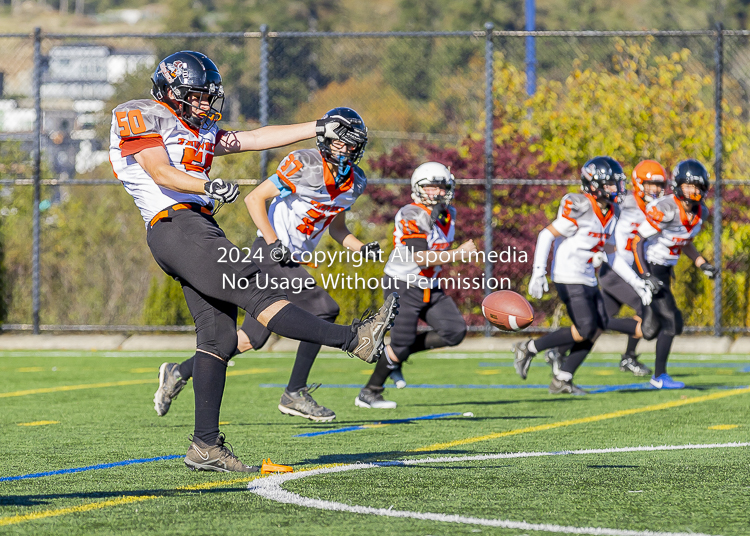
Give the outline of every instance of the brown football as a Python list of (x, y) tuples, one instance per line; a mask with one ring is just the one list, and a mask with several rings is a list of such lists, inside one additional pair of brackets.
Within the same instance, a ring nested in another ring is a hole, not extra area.
[(528, 301), (518, 293), (508, 290), (501, 290), (490, 294), (482, 301), (482, 312), (486, 319), (492, 324), (504, 331), (519, 331), (529, 326), (532, 322), (534, 318), (534, 312), (532, 307)]

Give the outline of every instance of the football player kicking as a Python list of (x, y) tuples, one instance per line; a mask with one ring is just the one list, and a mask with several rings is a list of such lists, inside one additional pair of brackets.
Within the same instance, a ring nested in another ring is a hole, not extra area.
[[(595, 157), (583, 165), (581, 179), (583, 193), (567, 194), (562, 199), (557, 219), (539, 233), (536, 246), (532, 276), (529, 287), (529, 294), (539, 300), (549, 288), (546, 277), (546, 268), (550, 248), (555, 245), (552, 267), (552, 279), (573, 323), (570, 328), (562, 328), (536, 339), (513, 345), (515, 370), (525, 380), (532, 359), (538, 352), (557, 347), (571, 346), (570, 353), (558, 367), (553, 366), (553, 378), (549, 388), (551, 394), (563, 393), (581, 395), (586, 392), (572, 382), (573, 376), (592, 348), (595, 340), (609, 324), (603, 299), (598, 287), (594, 263), (603, 259), (605, 245), (612, 235), (619, 215), (618, 201), (625, 192), (622, 168), (610, 157)], [(636, 278), (633, 287), (646, 304), (650, 300), (650, 292), (646, 284)], [(636, 333), (637, 325), (629, 327), (632, 335)]]
[[(397, 402), (385, 400), (383, 394), (385, 381), (390, 375), (399, 388), (407, 386), (400, 372), (402, 364), (414, 353), (430, 349), (457, 345), (464, 339), (467, 329), (466, 324), (454, 301), (439, 288), (438, 276), (444, 264), (470, 261), (470, 253), (478, 251), (472, 239), (449, 251), (454, 238), (456, 211), (451, 204), (454, 195), (455, 181), (447, 166), (437, 162), (427, 162), (416, 168), (411, 177), (412, 197), (414, 202), (401, 208), (395, 216), (394, 248), (384, 269), (383, 287), (385, 295), (396, 290), (400, 297), (400, 310), (391, 332), (391, 341), (379, 358), (373, 374), (355, 399), (355, 405), (364, 408), (391, 409), (397, 407)], [(418, 333), (417, 328), (419, 318), (428, 323), (435, 331)]]
[(678, 261), (681, 253), (685, 253), (708, 278), (713, 279), (718, 270), (698, 252), (692, 242), (710, 213), (704, 203), (709, 187), (709, 175), (704, 165), (692, 158), (677, 164), (672, 173), (672, 194), (655, 201), (647, 206), (646, 221), (640, 224), (632, 240), (632, 249), (634, 264), (639, 275), (646, 281), (653, 291), (653, 300), (650, 306), (660, 324), (656, 345), (655, 370), (649, 383), (658, 389), (682, 389), (686, 384), (671, 378), (665, 369), (674, 337), (682, 333), (683, 319), (671, 290), (671, 281), (674, 276), (674, 267)]
[[(632, 174), (633, 193), (625, 196), (620, 205), (620, 213), (614, 232), (616, 253), (608, 255), (608, 262), (602, 263), (598, 276), (605, 307), (609, 320), (608, 329), (625, 326), (626, 333), (636, 324), (635, 335), (628, 335), (627, 348), (620, 361), (620, 371), (630, 371), (636, 376), (651, 376), (651, 370), (638, 360), (638, 356), (635, 352), (638, 342), (643, 335), (640, 322), (644, 317), (644, 307), (641, 297), (634, 291), (632, 281), (636, 276), (630, 267), (633, 263), (632, 240), (640, 224), (646, 220), (646, 204), (663, 197), (666, 184), (666, 170), (655, 160), (644, 160), (634, 167)], [(560, 364), (561, 357), (570, 347), (557, 349), (550, 349), (545, 352), (545, 359), (553, 365), (553, 369)], [(629, 305), (636, 313), (634, 320), (615, 319), (623, 305)], [(650, 314), (650, 330), (655, 332)], [(624, 274), (630, 283), (621, 277), (620, 273)]]
[[(154, 100), (132, 100), (114, 108), (110, 140), (110, 159), (116, 176), (132, 196), (146, 224), (148, 244), (154, 258), (163, 271), (180, 282), (196, 326), (197, 346), (193, 367), (195, 402), (195, 426), (192, 441), (184, 460), (189, 468), (197, 470), (255, 472), (260, 468), (243, 464), (225, 444), (224, 435), (219, 432), (219, 416), (226, 375), (227, 363), (237, 348), (236, 318), (238, 305), (270, 330), (285, 337), (339, 348), (369, 362), (375, 361), (382, 350), (383, 338), (397, 312), (398, 300), (394, 293), (376, 314), (347, 326), (330, 323), (290, 303), (282, 292), (259, 288), (255, 276), (260, 270), (254, 263), (226, 258), (226, 252), (236, 248), (225, 236), (212, 215), (218, 205), (236, 200), (239, 194), (238, 186), (208, 176), (213, 157), (250, 150), (262, 150), (282, 146), (318, 135), (333, 139), (345, 138), (350, 128), (343, 121), (330, 118), (303, 124), (266, 127), (254, 131), (226, 132), (217, 127), (224, 95), (221, 77), (215, 64), (204, 54), (183, 50), (159, 62), (152, 79)], [(225, 279), (240, 281), (237, 285), (225, 285)]]
[[(317, 138), (318, 150), (306, 149), (293, 151), (283, 160), (274, 174), (246, 196), (245, 202), (258, 231), (258, 237), (252, 247), (251, 255), (262, 271), (259, 277), (262, 285), (293, 289), (286, 293), (290, 302), (328, 322), (334, 322), (340, 312), (338, 304), (299, 263), (301, 255), (313, 252), (327, 229), (332, 237), (347, 249), (359, 251), (364, 259), (378, 260), (380, 247), (377, 242), (364, 244), (347, 229), (344, 215), (365, 190), (367, 179), (358, 164), (363, 155), (367, 141), (367, 129), (361, 117), (352, 109), (343, 107), (331, 110), (325, 114), (324, 121), (334, 117), (351, 127), (337, 141), (321, 136)], [(321, 422), (335, 420), (335, 413), (314, 400), (307, 385), (308, 377), (322, 345), (309, 342), (300, 342), (289, 382), (277, 408), (283, 413)], [(161, 386), (155, 397), (155, 409), (162, 416), (192, 374), (192, 358), (178, 365), (168, 363), (163, 365), (172, 375), (171, 383), (180, 385), (178, 389)], [(238, 353), (263, 347), (271, 331), (247, 314), (238, 334)], [(273, 201), (266, 211), (267, 200)]]

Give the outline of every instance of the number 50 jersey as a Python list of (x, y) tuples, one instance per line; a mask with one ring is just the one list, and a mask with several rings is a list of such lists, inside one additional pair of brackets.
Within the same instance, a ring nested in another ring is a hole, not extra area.
[[(276, 174), (268, 177), (282, 193), (271, 201), (268, 214), (270, 222), (278, 238), (294, 253), (313, 252), (319, 242), (325, 230), (339, 213), (349, 209), (366, 188), (367, 180), (363, 171), (357, 166), (352, 166), (350, 173), (344, 182), (337, 187), (333, 176), (318, 150), (304, 149), (291, 152), (279, 165)], [(262, 235), (258, 230), (258, 237)]]
[(213, 202), (205, 195), (182, 193), (157, 185), (146, 171), (135, 161), (134, 154), (147, 148), (160, 146), (165, 148), (172, 166), (202, 180), (209, 180), (208, 174), (213, 160), (215, 143), (223, 133), (215, 125), (208, 129), (196, 130), (176, 116), (173, 110), (161, 102), (145, 99), (129, 101), (113, 109), (109, 154), (115, 176), (121, 181), (139, 209), (146, 224), (159, 212), (177, 203), (195, 203), (211, 207)]

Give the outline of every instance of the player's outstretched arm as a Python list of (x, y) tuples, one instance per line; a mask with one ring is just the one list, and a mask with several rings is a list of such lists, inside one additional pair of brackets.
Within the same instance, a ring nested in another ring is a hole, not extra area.
[(184, 172), (177, 169), (171, 165), (167, 152), (163, 147), (151, 147), (134, 154), (134, 158), (143, 169), (148, 173), (157, 185), (177, 192), (197, 194), (206, 194), (204, 189), (206, 181), (192, 176)]
[(278, 238), (270, 222), (266, 208), (266, 201), (279, 196), (281, 192), (271, 179), (267, 179), (248, 194), (245, 198), (245, 203), (249, 213), (254, 223), (261, 233), (268, 246), (274, 244)]
[(344, 247), (351, 250), (360, 250), (365, 244), (352, 234), (346, 225), (346, 220), (345, 213), (341, 212), (334, 217), (329, 226), (329, 232), (330, 236)]
[(316, 121), (290, 125), (268, 126), (248, 131), (230, 131), (223, 133), (215, 148), (215, 156), (219, 156), (246, 151), (260, 151), (284, 146), (315, 137), (316, 133)]
[(697, 268), (701, 269), (706, 276), (710, 279), (716, 278), (717, 268), (707, 261), (698, 251), (694, 244), (692, 242), (682, 248), (682, 252), (692, 260)]
[(547, 264), (550, 250), (554, 241), (558, 237), (563, 236), (554, 224), (550, 224), (539, 233), (535, 249), (532, 276), (529, 285), (528, 294), (537, 299), (541, 299), (544, 293), (549, 291), (549, 286), (546, 277)]

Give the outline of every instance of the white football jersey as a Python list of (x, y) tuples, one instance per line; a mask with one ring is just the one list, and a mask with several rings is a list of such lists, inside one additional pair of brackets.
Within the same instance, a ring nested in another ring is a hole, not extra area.
[(148, 224), (157, 213), (177, 203), (195, 203), (212, 208), (212, 200), (204, 195), (177, 192), (157, 185), (146, 171), (135, 160), (134, 155), (143, 149), (160, 146), (166, 149), (171, 165), (177, 169), (199, 179), (209, 180), (208, 174), (213, 160), (215, 144), (220, 131), (215, 125), (208, 129), (195, 130), (177, 116), (171, 108), (161, 102), (143, 99), (130, 101), (118, 106), (113, 110), (109, 154), (114, 173), (134, 200), (144, 220)]
[[(275, 174), (269, 178), (281, 190), (281, 195), (274, 198), (269, 207), (269, 220), (278, 238), (294, 253), (312, 252), (318, 244), (325, 230), (338, 214), (350, 208), (366, 188), (367, 180), (363, 171), (357, 166), (352, 166), (349, 178), (337, 189), (334, 178), (317, 149), (304, 149), (291, 152), (280, 164)], [(258, 237), (263, 235), (258, 231)]]
[(426, 239), (429, 251), (442, 251), (450, 249), (455, 235), (455, 222), (456, 210), (454, 206), (449, 206), (449, 213), (445, 226), (438, 222), (433, 223), (431, 216), (431, 209), (421, 204), (412, 203), (401, 208), (396, 214), (393, 238), (394, 248), (389, 257), (384, 270), (386, 274), (396, 279), (418, 285), (418, 288), (436, 288), (439, 284), (437, 277), (442, 270), (442, 266), (434, 266), (426, 268), (420, 267), (413, 259), (411, 248), (405, 244), (406, 239), (421, 238)]
[(645, 257), (649, 263), (668, 266), (673, 266), (677, 264), (683, 247), (689, 244), (700, 231), (703, 223), (709, 215), (708, 209), (702, 201), (696, 214), (692, 214), (685, 211), (680, 200), (672, 194), (649, 204), (646, 211), (647, 223), (644, 223), (640, 233), (648, 240), (644, 245)]
[[(616, 248), (615, 254), (623, 258), (629, 267), (633, 264), (634, 258), (632, 246), (632, 240), (637, 233), (639, 227), (646, 219), (645, 211), (646, 205), (644, 201), (632, 194), (628, 194), (620, 205), (620, 211), (617, 223), (614, 232), (614, 237)], [(612, 265), (612, 258), (608, 264)]]
[(552, 281), (556, 283), (569, 284), (580, 284), (592, 287), (597, 286), (597, 277), (592, 261), (594, 254), (604, 250), (605, 243), (610, 242), (618, 219), (619, 209), (617, 205), (611, 206), (605, 216), (592, 194), (574, 193), (562, 197), (557, 219), (551, 223), (562, 236), (556, 239), (554, 245), (554, 256), (552, 266)]

